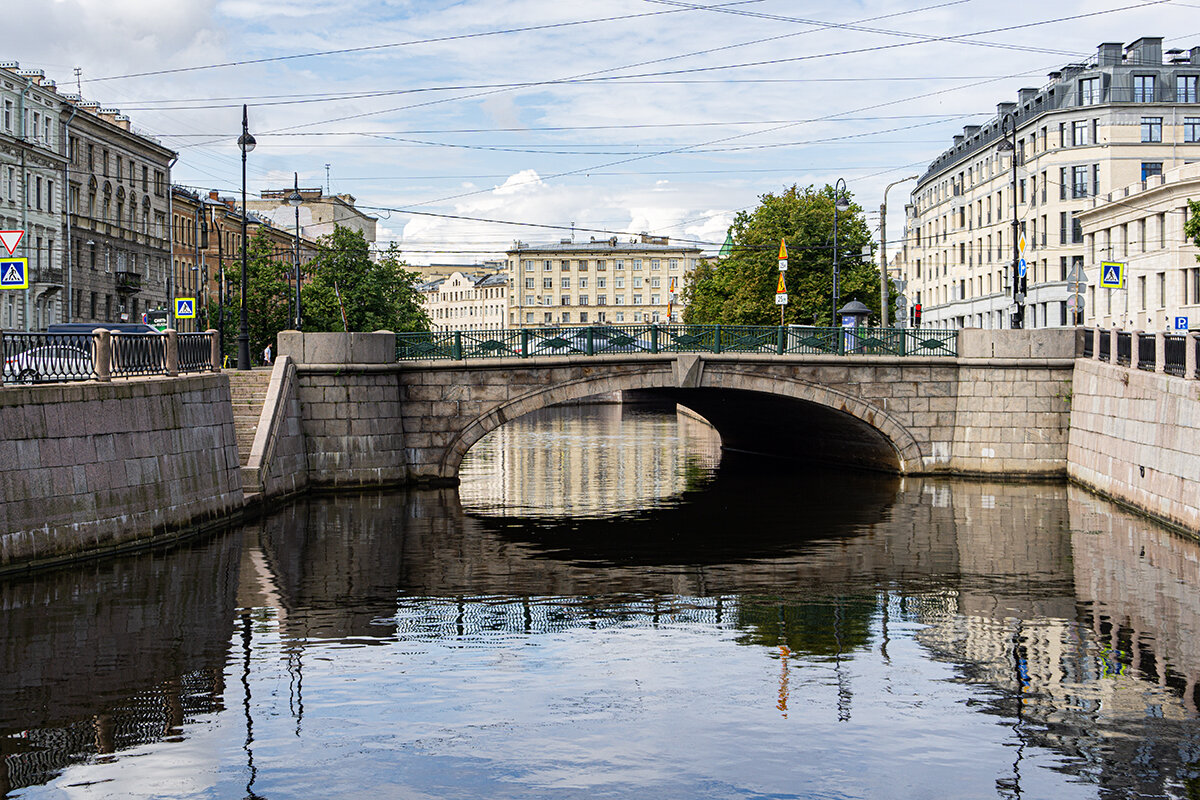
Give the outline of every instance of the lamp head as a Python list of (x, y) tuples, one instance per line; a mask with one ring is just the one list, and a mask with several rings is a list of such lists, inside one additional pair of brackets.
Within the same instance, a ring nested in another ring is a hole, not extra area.
[(839, 194), (835, 202), (835, 208), (840, 212), (844, 212), (850, 210), (850, 202), (845, 194)]
[(1012, 141), (1006, 137), (1000, 140), (997, 145), (997, 150), (1001, 152), (1011, 152), (1013, 149)]
[(287, 196), (286, 201), (291, 207), (298, 207), (303, 204), (303, 199), (299, 193), (295, 191)]
[(256, 147), (256, 139), (247, 131), (238, 137), (238, 146), (244, 154), (251, 152)]

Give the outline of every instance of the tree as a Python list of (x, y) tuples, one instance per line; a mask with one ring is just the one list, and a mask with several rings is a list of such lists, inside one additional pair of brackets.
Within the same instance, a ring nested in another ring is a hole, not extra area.
[[(1185, 236), (1193, 242), (1198, 247), (1200, 247), (1200, 201), (1194, 200), (1188, 200), (1189, 211), (1187, 220), (1184, 228)], [(1197, 255), (1197, 261), (1200, 262), (1200, 255)]]
[[(291, 327), (291, 287), (289, 281), (293, 268), (290, 259), (280, 260), (275, 257), (275, 248), (267, 232), (260, 227), (249, 241), (247, 253), (247, 314), (250, 352), (252, 362), (257, 362), (258, 356), (269, 342), (274, 346), (278, 332)], [(223, 343), (226, 354), (235, 354), (240, 330), (241, 276), (241, 259), (240, 252), (225, 256), (225, 276), (229, 289), (225, 299)], [(218, 297), (210, 297), (205, 309), (208, 327), (216, 329), (219, 324)]]
[(377, 330), (408, 331), (429, 330), (429, 318), (421, 307), (422, 297), (414, 290), (420, 276), (405, 269), (395, 243), (375, 261), (371, 257), (367, 243), (361, 232), (336, 225), (333, 233), (319, 238), (319, 254), (303, 268), (309, 279), (302, 289), (303, 326), (306, 331), (346, 331), (367, 332)]
[[(786, 324), (834, 325), (832, 302), (834, 191), (829, 184), (820, 189), (792, 186), (780, 194), (762, 194), (759, 206), (751, 212), (739, 212), (730, 230), (732, 244), (729, 255), (712, 262), (703, 262), (689, 274), (684, 288), (685, 322), (700, 324), (778, 324), (780, 318), (775, 296), (779, 276), (777, 258), (781, 238), (787, 241), (789, 269), (784, 275), (790, 302), (783, 313)], [(878, 316), (879, 302), (879, 272), (872, 260), (861, 258), (864, 245), (871, 245), (871, 236), (860, 207), (852, 204), (848, 211), (838, 213), (839, 279), (841, 304), (853, 299), (861, 300)]]

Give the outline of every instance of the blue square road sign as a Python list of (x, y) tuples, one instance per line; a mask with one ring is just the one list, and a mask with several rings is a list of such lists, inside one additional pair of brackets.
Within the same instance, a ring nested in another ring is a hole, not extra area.
[(24, 258), (1, 258), (0, 263), (0, 289), (29, 289), (28, 274), (28, 260)]

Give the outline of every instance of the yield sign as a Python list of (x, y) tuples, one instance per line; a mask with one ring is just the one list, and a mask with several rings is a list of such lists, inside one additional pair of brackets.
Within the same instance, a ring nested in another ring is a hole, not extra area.
[(24, 231), (15, 231), (9, 230), (7, 231), (0, 231), (0, 244), (2, 244), (10, 256), (13, 255), (24, 234)]

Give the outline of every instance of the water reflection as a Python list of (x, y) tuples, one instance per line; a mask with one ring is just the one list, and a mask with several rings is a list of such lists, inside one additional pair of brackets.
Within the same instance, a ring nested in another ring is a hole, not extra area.
[[(484, 458), (525, 470), (517, 479), (479, 480), (465, 502), (451, 489), (311, 498), (203, 548), (110, 563), (101, 570), (57, 573), (1, 587), (8, 617), (0, 688), (8, 786), (45, 797), (86, 782), (89, 797), (134, 795), (307, 797), (315, 794), (462, 797), (1164, 797), (1200, 797), (1196, 681), (1200, 668), (1200, 547), (1068, 486), (920, 480), (793, 470), (778, 462), (717, 461), (701, 429), (671, 434), (671, 417), (615, 414), (612, 408), (530, 423)], [(82, 748), (62, 732), (94, 726), (116, 707), (151, 733)], [(585, 444), (589, 413), (600, 421), (596, 440), (640, 443), (621, 474), (605, 449)], [(112, 617), (111, 607), (132, 620), (122, 643), (103, 643), (88, 619)], [(94, 755), (146, 743), (133, 771)], [(192, 766), (193, 783), (147, 777), (181, 762)], [(106, 646), (127, 670), (103, 672), (95, 653)], [(569, 457), (550, 457), (569, 429), (579, 442)], [(613, 480), (611, 497), (580, 480), (582, 474)], [(164, 690), (198, 675), (210, 682), (190, 692)], [(165, 726), (159, 718), (172, 701), (185, 709)], [(566, 518), (577, 491), (586, 515)], [(73, 666), (31, 666), (52, 654)], [(658, 475), (657, 483), (627, 483), (629, 475)]]

